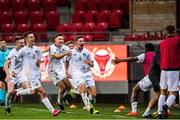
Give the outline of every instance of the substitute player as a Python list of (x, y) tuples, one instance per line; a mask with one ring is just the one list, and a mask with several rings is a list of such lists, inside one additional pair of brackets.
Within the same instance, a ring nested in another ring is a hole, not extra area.
[[(162, 119), (168, 117), (168, 110), (171, 106), (175, 100), (176, 96), (176, 91), (178, 91), (179, 79), (180, 60), (180, 38), (176, 36), (175, 35), (175, 27), (172, 25), (166, 26), (167, 38), (163, 40), (160, 44), (160, 70), (161, 68), (160, 84), (161, 92), (158, 103), (158, 118)], [(166, 100), (166, 96), (169, 91), (169, 95)]]
[(145, 53), (142, 54), (136, 57), (130, 57), (122, 59), (117, 58), (113, 59), (112, 59), (111, 63), (115, 65), (121, 62), (132, 62), (136, 61), (140, 63), (143, 63), (144, 69), (145, 77), (138, 82), (133, 88), (131, 98), (131, 107), (132, 111), (127, 114), (130, 116), (137, 116), (140, 114), (137, 111), (138, 98), (138, 94), (139, 90), (141, 90), (145, 92), (149, 90), (152, 86), (152, 84), (150, 80), (149, 79), (148, 72), (149, 74), (149, 69), (153, 59), (154, 54), (153, 49), (154, 51), (154, 45), (150, 43), (146, 43), (145, 46)]

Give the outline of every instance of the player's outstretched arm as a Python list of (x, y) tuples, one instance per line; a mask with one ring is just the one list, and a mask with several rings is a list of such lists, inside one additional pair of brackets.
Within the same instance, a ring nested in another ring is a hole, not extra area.
[(138, 60), (138, 58), (136, 57), (131, 57), (119, 59), (120, 58), (115, 57), (115, 59), (113, 59), (112, 58), (111, 63), (115, 65), (120, 63), (121, 62), (133, 62)]
[(73, 52), (69, 50), (67, 51), (66, 52), (62, 54), (56, 53), (51, 56), (54, 57), (56, 59), (61, 59), (66, 56), (70, 56), (72, 53)]

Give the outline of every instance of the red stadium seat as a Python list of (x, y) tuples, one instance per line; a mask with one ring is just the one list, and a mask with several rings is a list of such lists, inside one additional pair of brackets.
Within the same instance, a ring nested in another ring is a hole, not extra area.
[(103, 30), (104, 31), (108, 31), (108, 23), (104, 22), (100, 22), (102, 23), (97, 23), (97, 26), (101, 27)]
[(11, 3), (11, 7), (12, 5), (13, 12), (21, 11), (25, 11), (26, 9), (26, 0), (12, 0)]
[(1, 34), (4, 39), (8, 42), (13, 42), (13, 34), (15, 31), (15, 25), (13, 24), (3, 24), (1, 28), (1, 32), (3, 32)]
[(108, 23), (108, 18), (106, 14), (107, 13), (101, 12), (99, 13), (97, 13), (95, 17), (96, 18), (96, 22), (99, 23), (104, 22)]
[(56, 28), (60, 23), (60, 17), (58, 12), (56, 11), (49, 11), (51, 12), (46, 12), (45, 18), (46, 16), (47, 29), (56, 29)]
[(86, 26), (90, 28), (90, 31), (94, 31), (93, 30), (95, 26), (95, 23), (93, 22), (88, 22), (90, 23), (85, 23), (85, 27)]
[(30, 13), (34, 11), (40, 11), (41, 9), (41, 0), (27, 0), (27, 4), (28, 10)]
[(93, 14), (89, 13), (85, 13), (83, 16), (83, 18), (85, 23), (90, 22), (95, 22), (95, 18)]
[(28, 18), (28, 14), (24, 11), (18, 11), (14, 13), (15, 23), (18, 24), (27, 24), (29, 19)]
[(0, 28), (2, 24), (10, 23), (11, 25), (12, 21), (12, 14), (8, 11), (2, 11), (4, 12), (0, 12)]
[(75, 12), (80, 11), (86, 11), (85, 6), (85, 4), (86, 0), (75, 0), (74, 6), (75, 10)]
[(83, 19), (84, 11), (80, 11), (76, 12), (71, 16), (72, 18), (72, 23), (83, 23)]
[[(110, 5), (112, 1), (112, 0), (98, 0), (98, 4), (99, 8), (100, 11), (105, 10), (110, 10)], [(113, 2), (114, 2), (115, 1), (113, 1)]]
[(109, 26), (110, 28), (115, 29), (120, 28), (122, 24), (122, 20), (120, 18), (118, 13), (115, 13), (113, 12), (109, 14)]
[(124, 41), (137, 41), (138, 39), (138, 35), (132, 34), (127, 35), (125, 36)]
[(29, 31), (31, 31), (31, 26), (28, 24), (18, 24), (16, 27), (16, 31), (21, 34), (22, 33)]
[(70, 35), (66, 33), (70, 31), (69, 30), (70, 25), (66, 23), (63, 24), (61, 24), (56, 27), (56, 31), (65, 35)]
[(83, 24), (81, 23), (72, 23), (72, 25), (77, 27), (79, 33), (79, 30), (80, 32), (83, 26)]
[(81, 30), (82, 33), (83, 31), (82, 35), (85, 37), (87, 38), (84, 40), (89, 41), (93, 40), (93, 35), (92, 30), (89, 26), (85, 25), (87, 26), (83, 26)]
[(0, 0), (0, 11), (9, 11), (10, 5), (10, 1), (8, 0)]
[(6, 36), (2, 35), (2, 38), (8, 43), (14, 43), (15, 41), (15, 36), (13, 35), (4, 35)]
[(89, 34), (85, 34), (84, 36), (83, 34), (85, 41), (93, 41), (93, 35)]
[(97, 5), (97, 4), (96, 0), (87, 0), (85, 3), (85, 7), (87, 10), (88, 11), (98, 10)]
[(99, 25), (100, 26), (95, 26), (94, 29), (94, 40), (97, 41), (103, 41), (107, 40), (107, 32), (109, 31), (104, 31), (104, 29)]
[(45, 11), (56, 11), (57, 7), (56, 4), (56, 0), (43, 0), (43, 6)]
[(40, 11), (33, 11), (35, 12), (31, 12), (30, 17), (30, 19), (32, 24), (39, 23), (44, 23), (44, 14)]
[(47, 34), (46, 31), (47, 33), (47, 28), (46, 24), (40, 23), (36, 23), (38, 24), (33, 24), (32, 27), (32, 31), (35, 32), (36, 37), (37, 35), (38, 41), (44, 42), (47, 42), (48, 40)]
[(4, 33), (14, 33), (15, 31), (15, 25), (13, 24), (3, 24), (1, 28), (1, 32)]

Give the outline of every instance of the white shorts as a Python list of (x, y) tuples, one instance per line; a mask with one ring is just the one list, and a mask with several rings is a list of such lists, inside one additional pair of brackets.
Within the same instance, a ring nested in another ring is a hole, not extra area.
[(65, 79), (66, 78), (67, 78), (65, 71), (61, 71), (57, 72), (49, 72), (48, 74), (49, 80), (53, 81), (53, 82), (56, 86), (58, 82)]
[(10, 75), (12, 79), (11, 79), (10, 83), (11, 82), (15, 84), (20, 84), (25, 81), (28, 81), (26, 76), (22, 73), (20, 73), (15, 76), (17, 77), (12, 77), (12, 75)]
[(86, 75), (82, 76), (74, 76), (73, 79), (74, 79), (76, 83), (74, 84), (77, 86), (81, 83), (83, 83), (87, 86), (85, 87), (90, 87), (95, 86), (95, 83), (93, 79), (92, 75)]
[(168, 91), (178, 91), (179, 79), (179, 71), (169, 71), (161, 70), (160, 83), (160, 88), (163, 89), (168, 89)]
[(139, 85), (141, 90), (145, 92), (151, 89), (149, 88), (152, 88), (152, 84), (150, 80), (148, 75), (145, 76), (145, 77), (138, 82), (138, 86)]
[(36, 75), (33, 77), (28, 78), (30, 85), (31, 89), (34, 90), (41, 87), (42, 86), (41, 83), (41, 75)]

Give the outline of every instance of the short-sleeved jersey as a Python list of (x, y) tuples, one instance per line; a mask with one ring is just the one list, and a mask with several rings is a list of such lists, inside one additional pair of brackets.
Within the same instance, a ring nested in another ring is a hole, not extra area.
[(9, 49), (5, 49), (4, 51), (0, 49), (0, 67), (3, 67), (6, 60), (6, 58), (8, 55), (10, 51)]
[(8, 56), (7, 55), (7, 60), (8, 58), (11, 62), (10, 67), (10, 71), (16, 71), (16, 73), (22, 72), (23, 68), (22, 60), (20, 57), (18, 61), (17, 59), (16, 63), (14, 62), (12, 62), (12, 58), (13, 60), (18, 51), (16, 48), (13, 48), (10, 52)]
[(145, 53), (143, 53), (137, 56), (138, 60), (137, 62), (139, 63), (143, 63), (145, 58)]
[(65, 45), (63, 45), (60, 47), (55, 46), (55, 44), (54, 44), (50, 46), (49, 55), (49, 59), (48, 72), (52, 72), (58, 70), (65, 70), (64, 59), (65, 58), (57, 59), (56, 59), (51, 56), (57, 53), (60, 54), (63, 54), (68, 50), (70, 49)]
[(24, 47), (23, 48), (19, 50), (15, 56), (15, 61), (16, 59), (15, 63), (20, 59), (22, 59), (24, 69), (25, 75), (28, 77), (26, 78), (30, 78), (34, 76), (42, 74), (40, 72), (40, 71), (39, 67), (36, 65), (37, 59), (38, 59), (42, 60), (43, 58), (42, 53), (38, 47), (34, 46), (31, 48), (26, 46)]
[(69, 61), (69, 65), (70, 71), (72, 75), (89, 75), (89, 74), (91, 75), (92, 73), (89, 65), (88, 65), (84, 63), (83, 64), (83, 60), (93, 61), (90, 53), (89, 50), (88, 50), (85, 48), (84, 47), (82, 51), (76, 50), (78, 49), (74, 49), (73, 48), (71, 57), (67, 58), (67, 61)]

